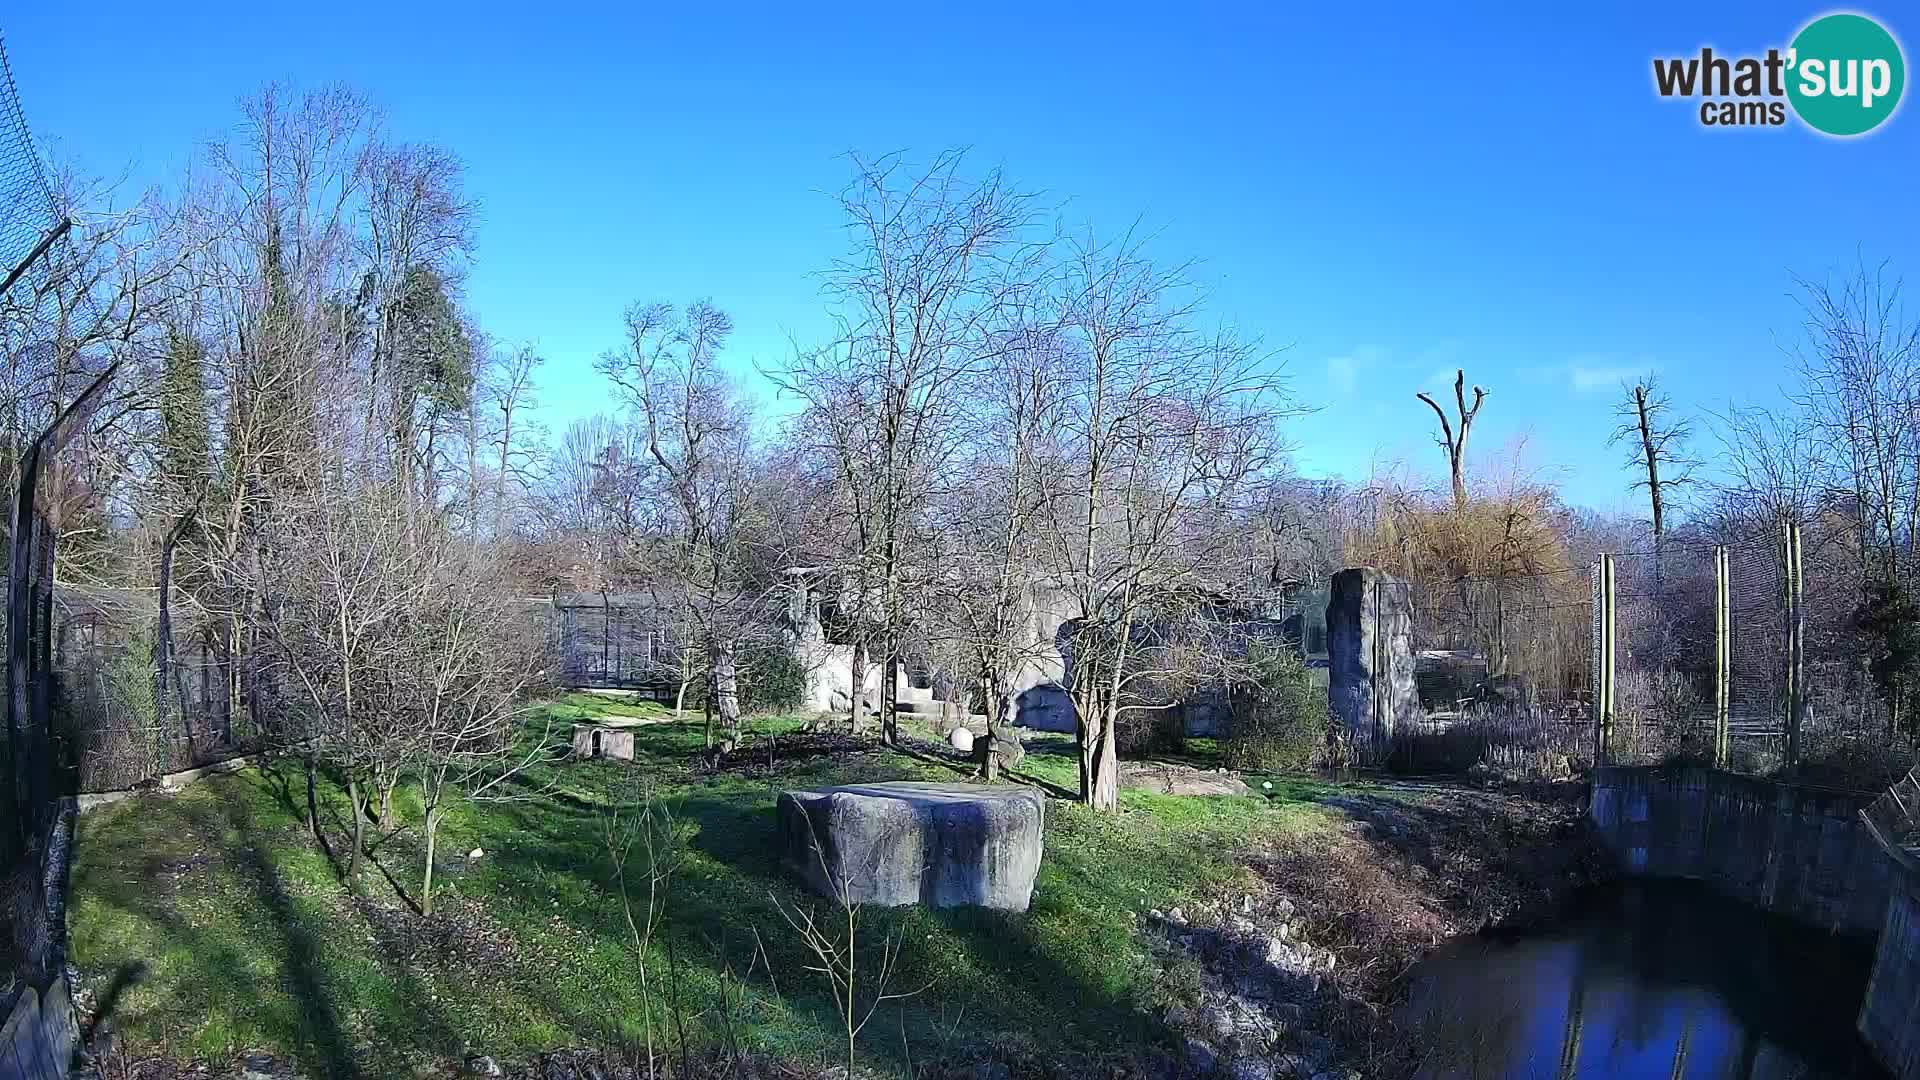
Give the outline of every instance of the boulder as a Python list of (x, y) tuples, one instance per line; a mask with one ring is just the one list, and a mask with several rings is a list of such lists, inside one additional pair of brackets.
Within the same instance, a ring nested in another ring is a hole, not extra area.
[(953, 728), (948, 737), (950, 745), (954, 750), (963, 753), (973, 753), (975, 738), (973, 732), (965, 726), (959, 726)]
[(1016, 768), (1023, 762), (1026, 751), (1012, 722), (1009, 718), (999, 723), (989, 722), (985, 736), (975, 740), (976, 760), (984, 767), (990, 757), (996, 769), (1004, 770)]
[(783, 862), (816, 893), (849, 903), (888, 906), (923, 904), (933, 907), (978, 906), (1021, 912), (1027, 908), (1041, 859), (1045, 809), (1040, 792), (1022, 787), (914, 782), (894, 782), (782, 792), (777, 804)]

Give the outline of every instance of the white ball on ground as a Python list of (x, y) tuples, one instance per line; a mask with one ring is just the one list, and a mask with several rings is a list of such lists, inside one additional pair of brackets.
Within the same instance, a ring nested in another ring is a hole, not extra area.
[(963, 726), (954, 728), (949, 737), (950, 746), (957, 751), (964, 753), (971, 753), (974, 746), (974, 736), (970, 729)]

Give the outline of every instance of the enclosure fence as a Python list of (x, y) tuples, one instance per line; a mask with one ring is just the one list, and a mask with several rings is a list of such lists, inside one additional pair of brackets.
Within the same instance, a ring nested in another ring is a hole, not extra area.
[(1459, 772), (1482, 763), (1500, 766), (1526, 758), (1525, 764), (1568, 772), (1578, 764), (1589, 727), (1592, 669), (1589, 653), (1593, 606), (1585, 571), (1556, 569), (1541, 573), (1475, 576), (1443, 581), (1393, 581), (1375, 611), (1405, 611), (1415, 690), (1421, 707), (1413, 718), (1400, 720), (1389, 762), (1393, 768), (1417, 772)]
[[(9, 383), (7, 450), (16, 482), (7, 503), (9, 565), (5, 622), (8, 651), (6, 721), (0, 738), (0, 894), (6, 932), (0, 934), (0, 1009), (11, 1010), (19, 995), (47, 990), (58, 976), (61, 959), (61, 876), (65, 838), (50, 729), (49, 596), (54, 529), (34, 508), (32, 495), (41, 456), (55, 454), (69, 429), (58, 420), (27, 443), (18, 396)], [(4, 50), (0, 48), (0, 275), (0, 340), (4, 340), (11, 380), (37, 372), (49, 353), (40, 297), (50, 275), (47, 250), (65, 232), (22, 113)]]
[(1881, 648), (1861, 624), (1867, 590), (1857, 524), (1835, 517), (1765, 525), (1709, 542), (1667, 542), (1649, 550), (1602, 554), (1591, 564), (1521, 574), (1398, 582), (1386, 607), (1406, 612), (1421, 709), (1395, 742), (1398, 768), (1455, 771), (1479, 763), (1564, 774), (1587, 765), (1689, 761), (1757, 775), (1791, 773), (1801, 781), (1870, 789), (1884, 787), (1876, 774), (1904, 771), (1913, 756), (1897, 725), (1873, 666)]
[(1592, 705), (1596, 761), (1623, 764), (1685, 759), (1746, 772), (1801, 770), (1889, 743), (1893, 733), (1886, 705), (1870, 674), (1874, 646), (1860, 626), (1863, 575), (1854, 531), (1843, 522), (1783, 523), (1718, 545), (1675, 544), (1656, 551), (1603, 555), (1592, 571), (1594, 603), (1593, 656), (1598, 691)]
[(690, 637), (678, 623), (689, 618), (669, 599), (650, 593), (563, 594), (552, 599), (549, 611), (535, 614), (549, 621), (547, 637), (559, 665), (559, 682), (572, 687), (631, 690), (668, 701), (683, 682), (689, 678), (691, 658), (684, 654), (682, 642)]

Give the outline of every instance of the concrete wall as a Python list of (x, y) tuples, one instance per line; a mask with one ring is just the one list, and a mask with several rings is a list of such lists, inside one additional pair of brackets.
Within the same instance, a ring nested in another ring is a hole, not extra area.
[(1895, 880), (1878, 944), (1872, 976), (1858, 1021), (1860, 1032), (1892, 1076), (1902, 1080), (1920, 1080), (1920, 873), (1896, 866)]
[(43, 995), (30, 989), (21, 992), (4, 1026), (0, 1028), (0, 1080), (57, 1080), (68, 1076), (78, 1034), (76, 1019), (71, 1005), (65, 978), (61, 976)]
[(1628, 874), (1705, 880), (1738, 900), (1830, 931), (1878, 935), (1886, 919), (1894, 874), (1891, 862), (1861, 822), (1857, 813), (1869, 800), (1847, 793), (1788, 785), (1701, 768), (1612, 767), (1595, 770), (1590, 816), (1601, 840)]

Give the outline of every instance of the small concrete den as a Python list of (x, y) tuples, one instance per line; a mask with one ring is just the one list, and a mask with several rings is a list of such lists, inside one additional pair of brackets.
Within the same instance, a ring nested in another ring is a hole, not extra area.
[(1031, 788), (918, 782), (893, 782), (783, 792), (778, 801), (777, 816), (783, 863), (817, 893), (845, 903), (890, 906), (924, 904), (933, 907), (979, 906), (1012, 911), (1026, 911), (1042, 856), (1045, 811), (1043, 795)]

